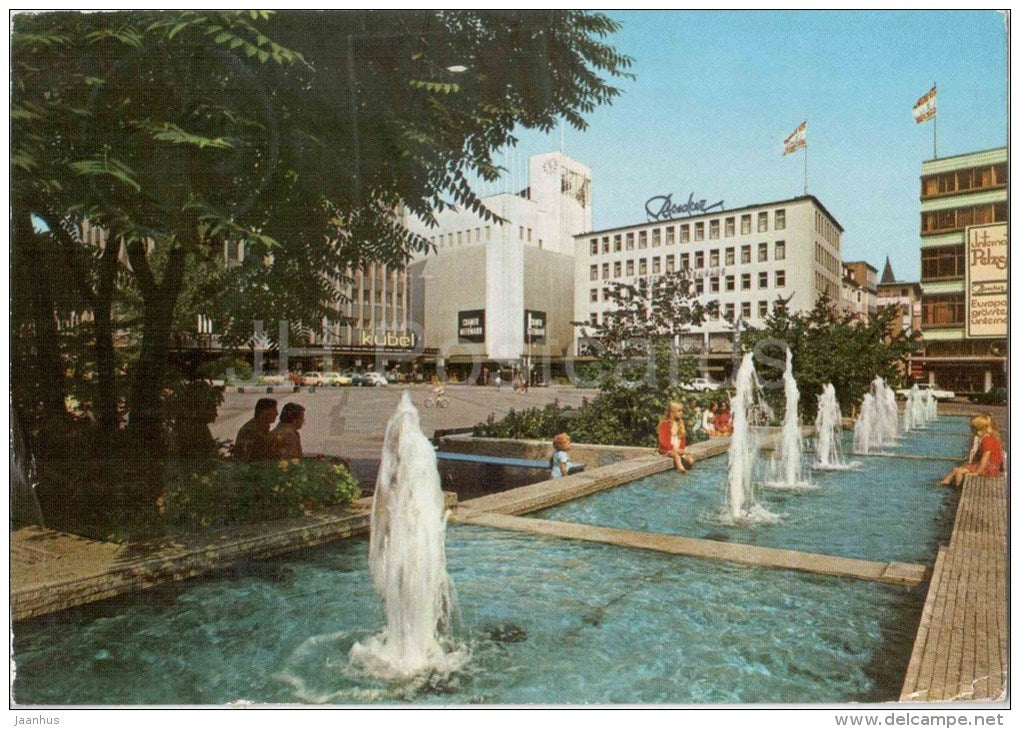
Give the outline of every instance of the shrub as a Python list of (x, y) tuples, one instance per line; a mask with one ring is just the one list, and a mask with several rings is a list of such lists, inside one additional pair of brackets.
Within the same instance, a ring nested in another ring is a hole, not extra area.
[(174, 529), (189, 529), (243, 524), (299, 516), (308, 511), (348, 504), (360, 495), (360, 488), (346, 467), (326, 460), (306, 459), (285, 460), (253, 463), (219, 462), (205, 472), (185, 475), (167, 490), (165, 498), (167, 520)]
[(214, 380), (236, 381), (241, 382), (250, 380), (253, 375), (253, 367), (242, 359), (230, 357), (222, 357), (202, 364), (198, 369), (198, 373), (201, 377)]

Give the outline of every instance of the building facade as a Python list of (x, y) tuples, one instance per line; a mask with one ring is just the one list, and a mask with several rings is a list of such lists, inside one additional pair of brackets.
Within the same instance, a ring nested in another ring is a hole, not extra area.
[(467, 210), (449, 209), (436, 213), (436, 227), (414, 218), (408, 222), (410, 229), (434, 242), (436, 252), (419, 257), (410, 264), (412, 319), (422, 332), (425, 346), (436, 349), (436, 368), (458, 377), (477, 377), (480, 364), (491, 370), (531, 371), (533, 363), (557, 362), (569, 355), (573, 339), (574, 235), (591, 227), (591, 173), (589, 167), (558, 152), (530, 157), (528, 186), (517, 193), (506, 193), (483, 198), (484, 205), (504, 222), (488, 221)]
[(920, 232), (923, 351), (913, 359), (921, 363), (925, 380), (960, 393), (979, 393), (1006, 382), (1007, 346), (1008, 155), (1006, 147), (923, 161), (920, 182)]
[(856, 285), (862, 293), (862, 300), (865, 318), (872, 316), (876, 313), (877, 301), (877, 295), (878, 273), (877, 269), (866, 261), (851, 261), (843, 263), (844, 275), (849, 277)]
[(683, 351), (706, 354), (733, 352), (734, 326), (737, 320), (761, 327), (779, 297), (789, 300), (789, 311), (809, 311), (823, 294), (838, 303), (841, 295), (840, 243), (843, 229), (817, 198), (811, 195), (719, 212), (589, 232), (576, 237), (574, 319), (598, 324), (615, 305), (607, 297), (608, 284), (614, 281), (633, 283), (637, 278), (686, 269), (693, 280), (696, 294), (701, 303), (718, 303), (718, 314), (680, 339)]

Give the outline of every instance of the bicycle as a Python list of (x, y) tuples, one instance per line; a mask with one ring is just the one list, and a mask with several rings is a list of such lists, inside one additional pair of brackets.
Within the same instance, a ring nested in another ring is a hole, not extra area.
[(430, 408), (436, 406), (440, 408), (447, 408), (449, 405), (449, 399), (442, 395), (435, 396), (431, 395), (426, 397), (424, 404), (426, 408)]

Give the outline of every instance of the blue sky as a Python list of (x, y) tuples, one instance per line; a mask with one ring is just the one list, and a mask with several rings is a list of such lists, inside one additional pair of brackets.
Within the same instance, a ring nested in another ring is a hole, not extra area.
[[(1006, 37), (1003, 14), (993, 11), (630, 11), (608, 13), (624, 26), (610, 41), (618, 50), (633, 57), (636, 80), (617, 82), (624, 93), (611, 105), (590, 114), (588, 131), (564, 130), (564, 152), (592, 167), (594, 225), (598, 229), (642, 222), (645, 199), (670, 192), (685, 199), (690, 191), (713, 202), (723, 198), (727, 209), (799, 195), (803, 190), (803, 151), (782, 157), (782, 141), (803, 119), (808, 121), (808, 186), (844, 227), (843, 260), (867, 260), (880, 269), (889, 254), (898, 279), (915, 281), (919, 274), (919, 178), (921, 161), (932, 158), (932, 122), (916, 125), (910, 112), (916, 100), (938, 82), (938, 156), (942, 157), (1006, 145)], [(513, 159), (560, 148), (560, 132), (545, 135), (524, 130)]]

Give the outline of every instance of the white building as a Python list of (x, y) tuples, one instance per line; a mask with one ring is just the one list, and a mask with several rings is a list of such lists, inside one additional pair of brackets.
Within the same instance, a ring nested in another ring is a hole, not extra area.
[(839, 303), (841, 295), (840, 239), (843, 229), (817, 198), (811, 195), (678, 219), (662, 220), (585, 233), (576, 237), (574, 319), (599, 323), (614, 306), (604, 295), (610, 281), (634, 282), (638, 276), (652, 276), (680, 269), (688, 269), (702, 303), (717, 302), (720, 313), (684, 337), (681, 346), (688, 351), (725, 352), (732, 350), (733, 322), (740, 320), (760, 327), (779, 297), (789, 300), (789, 311), (809, 311), (823, 293)]
[(534, 357), (559, 358), (569, 354), (573, 339), (574, 235), (591, 227), (591, 173), (588, 167), (557, 152), (530, 157), (528, 187), (516, 194), (501, 194), (483, 198), (484, 205), (505, 222), (486, 221), (470, 211), (450, 209), (436, 213), (438, 227), (429, 227), (424, 221), (413, 219), (407, 223), (412, 230), (432, 240), (437, 252), (419, 257), (408, 266), (412, 282), (412, 320), (422, 327), (425, 346), (438, 349), (437, 364), (489, 362), (516, 368)]

